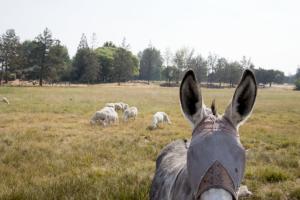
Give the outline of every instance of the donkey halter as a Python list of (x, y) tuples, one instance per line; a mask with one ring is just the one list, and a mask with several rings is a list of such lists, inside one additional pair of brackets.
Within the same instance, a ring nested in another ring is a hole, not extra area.
[[(237, 185), (234, 181), (230, 175), (229, 171), (222, 165), (223, 164), (216, 159), (213, 164), (207, 170), (202, 178), (196, 194), (195, 195), (195, 199), (200, 199), (201, 194), (206, 191), (212, 188), (221, 188), (226, 190), (232, 195), (234, 199), (237, 199)], [(239, 137), (237, 130), (233, 126), (230, 122), (226, 119), (221, 120), (214, 116), (209, 115), (209, 116), (205, 118), (194, 128), (193, 133), (193, 137), (197, 135), (204, 137), (215, 134), (217, 132), (224, 132), (221, 134), (229, 134), (235, 137)], [(239, 168), (235, 168), (236, 173)]]

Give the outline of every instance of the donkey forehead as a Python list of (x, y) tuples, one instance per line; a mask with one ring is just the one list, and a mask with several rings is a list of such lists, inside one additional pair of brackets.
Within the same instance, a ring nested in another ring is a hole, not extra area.
[(197, 190), (198, 187), (209, 168), (217, 161), (225, 168), (232, 181), (234, 185), (235, 191), (240, 185), (241, 181), (243, 177), (245, 164), (245, 151), (239, 139), (237, 131), (234, 127), (226, 118), (222, 117), (215, 116), (209, 113), (194, 129), (192, 139), (188, 150), (187, 159), (187, 166), (190, 179), (193, 189)]
[(218, 131), (213, 131), (213, 134), (203, 135), (195, 135), (190, 144), (187, 155), (187, 164), (188, 172), (190, 179), (192, 187), (196, 191), (198, 187), (209, 168), (217, 161), (225, 168), (233, 183), (236, 191), (239, 187), (244, 174), (245, 162), (245, 151), (241, 143), (236, 138), (234, 135), (226, 133), (220, 130), (216, 130)]
[(239, 135), (237, 130), (230, 121), (223, 116), (215, 115), (212, 112), (209, 108), (205, 108), (204, 118), (194, 126), (193, 132), (193, 136), (196, 135), (200, 134), (201, 135), (208, 132), (211, 133), (215, 131), (222, 131), (228, 133), (229, 133), (238, 137)]

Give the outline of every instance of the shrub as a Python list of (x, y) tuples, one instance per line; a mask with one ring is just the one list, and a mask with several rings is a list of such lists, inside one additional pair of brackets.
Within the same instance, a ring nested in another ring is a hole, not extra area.
[(296, 88), (294, 89), (299, 90), (300, 90), (300, 79), (299, 79), (295, 81), (295, 84)]

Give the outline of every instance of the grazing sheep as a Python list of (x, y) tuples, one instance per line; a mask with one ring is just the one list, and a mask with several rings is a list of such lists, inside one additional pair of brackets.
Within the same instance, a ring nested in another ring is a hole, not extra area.
[(121, 102), (117, 102), (119, 103), (108, 103), (104, 105), (107, 107), (113, 107), (116, 111), (120, 111), (120, 110), (124, 112), (128, 107), (129, 109), (129, 105), (125, 103)]
[(96, 112), (91, 119), (90, 122), (93, 125), (97, 123), (99, 123), (104, 126), (108, 125), (112, 123), (117, 123), (118, 121), (118, 115), (114, 108), (110, 107), (105, 107), (98, 111)]
[(2, 97), (2, 102), (7, 103), (5, 104), (10, 104), (8, 99), (6, 97)]
[(114, 103), (115, 107), (115, 110), (118, 111), (123, 110), (123, 107), (121, 103)]
[(107, 103), (106, 102), (105, 107), (111, 107), (115, 109), (115, 103)]
[(124, 121), (126, 121), (130, 118), (131, 118), (135, 119), (138, 113), (138, 109), (135, 107), (131, 107), (127, 108), (124, 112), (124, 114), (123, 117)]
[(125, 103), (121, 102), (119, 103), (122, 107), (123, 112), (124, 111), (128, 108), (129, 108), (129, 105)]
[(165, 122), (169, 124), (171, 124), (171, 122), (168, 116), (165, 112), (157, 112), (153, 115), (152, 122), (152, 127), (150, 127), (154, 129), (157, 128), (158, 124), (162, 123), (166, 123)]

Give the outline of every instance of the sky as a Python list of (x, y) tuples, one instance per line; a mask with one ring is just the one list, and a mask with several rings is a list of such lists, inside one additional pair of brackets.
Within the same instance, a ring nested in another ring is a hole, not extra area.
[(236, 60), (241, 60), (242, 56), (249, 57), (256, 67), (283, 70), (287, 75), (296, 73), (297, 66), (300, 66), (300, 1), (296, 0), (184, 0), (84, 0), (0, 0), (1, 4), (0, 21), (0, 35), (8, 29), (14, 28), (21, 41), (33, 39), (47, 27), (52, 31), (53, 37), (58, 39), (68, 48), (70, 56), (74, 56), (82, 33), (86, 34), (89, 41), (95, 32), (97, 36), (97, 45), (101, 46), (105, 41), (111, 41), (120, 46), (124, 36), (131, 49), (135, 54), (151, 45), (159, 49), (163, 55), (166, 48), (170, 48), (174, 53), (178, 48), (186, 47), (195, 49), (196, 53), (206, 57), (210, 53), (214, 53), (231, 61)]

